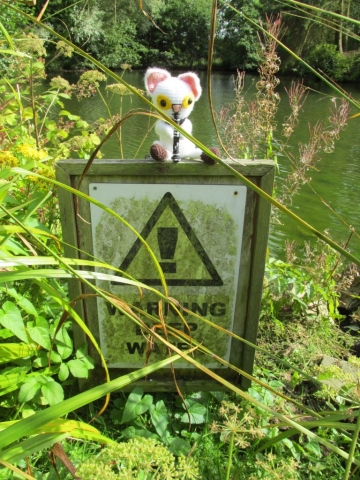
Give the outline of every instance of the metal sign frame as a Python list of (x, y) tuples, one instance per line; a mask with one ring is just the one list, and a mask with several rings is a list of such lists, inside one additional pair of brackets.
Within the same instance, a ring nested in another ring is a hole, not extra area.
[[(210, 299), (213, 292), (221, 293), (223, 286), (221, 262), (214, 258), (216, 252), (209, 243), (204, 247), (206, 232), (200, 235), (198, 226), (194, 228), (194, 214), (188, 213), (186, 195), (178, 192), (188, 192), (190, 200), (195, 189), (199, 190), (197, 198), (201, 225), (201, 192), (220, 192), (222, 196), (240, 194), (236, 203), (231, 203), (232, 214), (235, 224), (238, 216), (241, 236), (239, 243), (239, 262), (236, 267), (236, 288), (232, 310), (231, 329), (236, 335), (256, 344), (270, 216), (270, 204), (244, 184), (221, 165), (209, 166), (197, 161), (187, 160), (177, 164), (138, 160), (95, 160), (81, 185), (81, 191), (111, 207), (115, 205), (108, 198), (113, 199), (116, 191), (120, 191), (131, 217), (131, 201), (126, 198), (126, 191), (138, 191), (143, 205), (144, 214), (137, 221), (137, 231), (154, 246), (156, 229), (167, 235), (175, 235), (175, 244), (178, 235), (187, 250), (194, 252), (192, 258), (201, 263), (203, 268), (197, 276), (181, 273), (181, 259), (184, 255), (180, 250), (174, 260), (174, 252), (169, 252), (168, 245), (160, 245), (159, 231), (158, 237), (160, 256), (159, 261), (167, 280), (170, 296), (187, 301), (186, 291), (194, 297), (199, 290)], [(107, 221), (98, 208), (78, 197), (78, 217), (75, 213), (75, 195), (59, 187), (58, 193), (66, 257), (91, 259), (96, 256), (106, 261), (113, 256), (102, 258), (102, 238), (106, 238), (106, 232), (99, 236), (96, 232), (102, 231)], [(241, 161), (227, 163), (267, 193), (272, 194), (275, 170), (274, 162), (269, 160), (253, 161)], [(108, 321), (100, 301), (92, 296), (76, 303), (76, 309), (100, 344), (102, 339), (102, 322)], [(182, 364), (175, 369), (178, 386), (185, 391), (221, 389), (220, 385), (195, 368), (187, 368)], [(252, 373), (254, 358), (254, 348), (227, 336), (227, 360), (248, 374)], [(87, 162), (83, 160), (66, 160), (57, 162), (56, 169), (57, 180), (76, 189)], [(142, 243), (133, 235), (120, 253), (120, 263), (113, 265), (131, 274), (132, 262), (143, 264)], [(154, 373), (153, 378), (135, 382), (147, 391), (171, 391), (175, 389), (172, 375), (169, 369)], [(231, 369), (208, 362), (209, 367), (224, 378), (245, 389), (250, 385), (248, 379)], [(71, 300), (89, 292), (79, 281), (71, 280), (68, 285)], [(128, 373), (144, 365), (134, 362), (130, 369), (123, 366), (111, 368), (111, 374), (116, 376)], [(103, 380), (102, 368), (97, 359), (97, 365), (86, 386)], [(158, 278), (151, 273), (140, 280), (161, 290)], [(85, 340), (84, 333), (74, 326), (75, 345), (80, 346)], [(225, 236), (225, 231), (212, 232), (212, 240)], [(123, 322), (132, 322), (123, 315), (111, 328)], [(132, 298), (127, 289), (117, 290), (127, 298)], [(172, 218), (170, 228), (166, 223), (164, 214)], [(97, 353), (89, 345), (89, 352), (96, 360)], [(104, 257), (111, 249), (104, 247)], [(149, 201), (144, 192), (150, 192)], [(222, 224), (217, 222), (218, 230)], [(180, 272), (175, 273), (178, 265)]]

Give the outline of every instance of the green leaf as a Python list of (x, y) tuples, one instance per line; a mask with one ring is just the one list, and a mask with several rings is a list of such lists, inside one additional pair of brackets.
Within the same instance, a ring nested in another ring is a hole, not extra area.
[(41, 386), (41, 392), (47, 402), (50, 406), (55, 405), (63, 401), (64, 399), (64, 393), (63, 389), (61, 385), (50, 378), (48, 378), (49, 381), (45, 384)]
[(33, 109), (30, 107), (25, 107), (23, 110), (23, 118), (26, 119), (32, 119), (34, 115)]
[(9, 338), (13, 336), (13, 334), (10, 330), (6, 329), (0, 329), (0, 338), (3, 339)]
[[(11, 50), (9, 50), (7, 51), (13, 52), (16, 48), (16, 47), (11, 36), (8, 32), (4, 26), (2, 22), (0, 22), (0, 29), (8, 44)], [(21, 53), (21, 56), (26, 56), (24, 55), (26, 54)], [(26, 55), (27, 57), (32, 58), (28, 55)], [(14, 52), (15, 54), (17, 53), (15, 52)]]
[(44, 63), (43, 63), (39, 61), (36, 61), (32, 63), (32, 65), (33, 69), (44, 70), (45, 66), (44, 68)]
[(58, 133), (58, 132), (54, 130), (55, 131), (48, 131), (46, 134), (46, 138), (50, 141), (54, 140), (57, 137)]
[[(27, 252), (22, 246), (19, 242), (12, 238), (8, 238), (6, 242), (6, 246), (5, 247), (7, 251), (12, 253), (15, 255), (27, 255)], [(3, 271), (0, 274), (0, 280), (3, 275)], [(0, 190), (0, 196), (1, 194), (1, 188)]]
[(59, 116), (63, 115), (68, 117), (70, 119), (68, 120), (76, 121), (80, 119), (80, 116), (71, 114), (71, 113), (66, 110), (62, 110), (59, 112)]
[(155, 429), (159, 436), (163, 437), (167, 429), (169, 418), (166, 407), (162, 399), (154, 405), (151, 405), (150, 412), (152, 422)]
[[(185, 402), (187, 406), (191, 421), (192, 424), (201, 424), (206, 422), (206, 414), (207, 410), (205, 406), (201, 405), (201, 404), (190, 399), (189, 399), (185, 401)], [(186, 412), (181, 416), (180, 421), (184, 423), (188, 423), (189, 421), (189, 417), (187, 412)]]
[[(17, 448), (10, 448), (6, 450), (2, 451), (2, 459), (11, 463), (16, 463), (25, 457), (31, 457), (32, 454), (39, 451), (45, 451), (49, 449), (55, 443), (60, 442), (64, 440), (68, 437), (68, 433), (63, 433), (52, 433), (37, 435), (22, 441), (21, 443), (16, 445)], [(50, 480), (55, 478), (53, 476), (49, 477), (47, 476), (42, 476), (44, 480)], [(19, 477), (19, 476), (15, 474), (10, 478), (24, 478), (23, 476)], [(26, 477), (29, 478), (34, 478), (32, 477)]]
[(78, 359), (74, 359), (76, 360), (71, 360), (67, 363), (67, 367), (69, 368), (72, 375), (77, 378), (88, 378), (88, 369), (84, 362)]
[(320, 458), (322, 457), (322, 451), (318, 442), (310, 441), (303, 444), (304, 448), (317, 457)]
[(191, 445), (186, 441), (178, 437), (176, 437), (169, 443), (168, 447), (169, 451), (175, 455), (188, 455), (191, 449)]
[(58, 377), (60, 381), (65, 381), (69, 376), (70, 372), (68, 367), (66, 364), (62, 363), (60, 366), (59, 372), (58, 373)]
[(31, 378), (27, 378), (23, 385), (21, 387), (19, 393), (19, 401), (22, 403), (28, 402), (28, 401), (32, 400), (39, 390), (41, 386), (41, 384), (39, 381), (39, 377), (29, 377)]
[(84, 363), (88, 369), (93, 369), (94, 367), (94, 361), (88, 354), (87, 356), (87, 351), (88, 347), (87, 344), (85, 344), (83, 345), (77, 349), (76, 354), (76, 358), (84, 362)]
[(70, 135), (64, 130), (57, 130), (56, 137), (59, 138), (65, 139)]
[(142, 399), (143, 391), (140, 387), (136, 387), (133, 391), (129, 396), (125, 406), (121, 423), (127, 423), (144, 413), (150, 408), (153, 402), (153, 399), (151, 395), (145, 395)]
[(36, 325), (37, 326), (46, 329), (49, 333), (50, 335), (50, 328), (49, 321), (45, 318), (43, 316), (39, 315), (40, 316), (36, 316), (36, 321), (35, 319)]
[(39, 315), (38, 314), (36, 309), (34, 306), (31, 301), (24, 297), (20, 294), (13, 288), (8, 288), (7, 293), (13, 297), (16, 301), (17, 306), (24, 310), (27, 314), (35, 316)]
[(53, 350), (52, 349), (50, 356), (51, 361), (55, 363), (60, 363), (62, 362), (62, 358), (61, 357), (58, 353)]
[(28, 344), (28, 338), (20, 311), (15, 304), (7, 300), (3, 305), (0, 311), (0, 324), (4, 327), (11, 331), (14, 335), (24, 342)]
[(76, 122), (76, 127), (79, 128), (85, 129), (89, 127), (89, 126), (88, 122), (87, 122), (83, 120), (80, 120)]
[(9, 54), (7, 55), (22, 57), (31, 58), (31, 56), (26, 54), (25, 53), (13, 50), (5, 49), (1, 49), (0, 52), (0, 54)]
[(46, 128), (50, 131), (58, 130), (57, 129), (57, 125), (55, 121), (53, 120), (48, 120), (45, 122)]
[(94, 145), (99, 145), (101, 142), (100, 138), (95, 134), (90, 134), (89, 139), (90, 137), (90, 139)]
[(0, 203), (3, 203), (4, 199), (7, 195), (7, 193), (10, 187), (11, 187), (11, 183), (9, 182), (2, 182), (0, 186)]
[(16, 125), (18, 121), (17, 116), (16, 114), (8, 114), (4, 116), (4, 118), (5, 122), (9, 125), (12, 126)]
[(44, 351), (40, 351), (38, 354), (37, 359), (36, 357), (32, 363), (32, 364), (34, 368), (47, 367), (49, 363), (49, 352)]
[(36, 327), (28, 328), (28, 332), (30, 337), (33, 341), (41, 346), (47, 350), (50, 350), (51, 346), (51, 343), (49, 334), (49, 330), (42, 327), (34, 326)]
[(292, 454), (294, 458), (298, 461), (300, 460), (301, 456), (301, 451), (302, 449), (299, 444), (296, 443), (286, 438), (284, 440), (283, 438), (283, 443), (288, 447)]
[(63, 325), (59, 331), (58, 331), (54, 340), (54, 344), (56, 345), (57, 350), (59, 354), (63, 360), (68, 358), (73, 352), (73, 344), (71, 339), (67, 331), (66, 326), (67, 325)]
[(130, 426), (125, 429), (121, 431), (122, 437), (123, 435), (126, 439), (130, 439), (138, 437), (148, 438), (152, 438), (158, 440), (160, 440), (159, 436), (147, 430), (143, 429), (138, 429), (133, 426)]

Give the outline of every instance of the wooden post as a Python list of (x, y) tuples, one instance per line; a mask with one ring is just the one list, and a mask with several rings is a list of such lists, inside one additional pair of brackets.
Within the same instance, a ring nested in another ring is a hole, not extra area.
[[(167, 324), (191, 336), (219, 356), (247, 373), (253, 373), (254, 349), (201, 321), (202, 317), (256, 344), (270, 216), (270, 205), (220, 165), (210, 166), (191, 160), (174, 163), (132, 160), (96, 160), (81, 185), (81, 191), (110, 208), (133, 226), (152, 250), (164, 273), (170, 296), (178, 300), (189, 312), (184, 311), (186, 326), (173, 308), (164, 308)], [(64, 252), (70, 257), (91, 259), (95, 257), (117, 268), (154, 289), (163, 292), (159, 275), (145, 246), (131, 230), (113, 216), (94, 204), (78, 198), (79, 216), (75, 215), (75, 196), (59, 188), (59, 198), (64, 240), (68, 245)], [(145, 365), (146, 339), (140, 328), (101, 298), (90, 297), (76, 307), (98, 341), (112, 373), (118, 375), (128, 373)], [(115, 282), (97, 281), (97, 285), (143, 312), (141, 317), (151, 328), (155, 317), (160, 324), (158, 298), (154, 292), (144, 289), (140, 295), (138, 288)], [(268, 160), (246, 161), (228, 162), (235, 169), (269, 194), (273, 193), (274, 163)], [(183, 362), (176, 362), (177, 383), (184, 391), (222, 389), (203, 373)], [(57, 180), (76, 189), (86, 164), (82, 159), (57, 162)], [(195, 352), (195, 358), (224, 378), (246, 389), (250, 383), (246, 377), (217, 362), (210, 356)], [(169, 368), (137, 384), (149, 391), (171, 391), (175, 388)], [(69, 286), (71, 299), (88, 292), (74, 279)], [(157, 342), (149, 361), (159, 360), (167, 354), (161, 343)], [(99, 382), (103, 372), (99, 364), (90, 382)], [(77, 346), (85, 341), (84, 333), (76, 329), (75, 339)], [(181, 336), (172, 340), (184, 351), (188, 346)], [(90, 348), (90, 353), (96, 358), (94, 351)]]

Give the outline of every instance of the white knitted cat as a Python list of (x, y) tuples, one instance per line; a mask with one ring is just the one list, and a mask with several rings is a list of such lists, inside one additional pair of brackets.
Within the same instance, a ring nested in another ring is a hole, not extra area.
[[(177, 77), (172, 77), (168, 71), (157, 68), (149, 68), (145, 75), (145, 85), (147, 92), (151, 95), (153, 103), (182, 127), (187, 132), (191, 135), (192, 129), (192, 124), (188, 117), (193, 109), (195, 103), (199, 98), (202, 92), (198, 76), (194, 73), (190, 72), (182, 74)], [(155, 131), (159, 137), (159, 140), (154, 142), (150, 150), (151, 157), (155, 160), (164, 161), (172, 159), (175, 162), (179, 162), (183, 158), (201, 158), (205, 163), (214, 164), (215, 162), (209, 156), (205, 154), (190, 141), (182, 135), (171, 125), (162, 120), (157, 120), (155, 127)], [(213, 148), (212, 150), (218, 157), (220, 153), (217, 148)]]

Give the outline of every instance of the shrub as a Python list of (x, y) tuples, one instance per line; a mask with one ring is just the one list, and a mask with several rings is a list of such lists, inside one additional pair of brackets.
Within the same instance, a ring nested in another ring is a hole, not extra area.
[(329, 76), (335, 81), (340, 81), (345, 80), (347, 75), (351, 68), (353, 62), (352, 57), (346, 56), (339, 52), (334, 44), (324, 44), (319, 44), (313, 51), (308, 59), (308, 61), (313, 67)]

